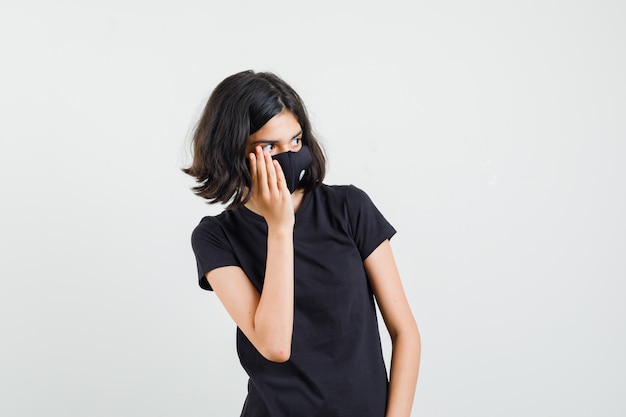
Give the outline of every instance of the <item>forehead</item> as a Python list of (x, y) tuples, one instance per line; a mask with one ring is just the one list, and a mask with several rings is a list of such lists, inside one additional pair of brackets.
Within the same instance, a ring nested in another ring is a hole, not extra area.
[(290, 111), (285, 109), (273, 117), (256, 132), (249, 136), (248, 143), (265, 140), (274, 141), (288, 141), (292, 139), (300, 133), (301, 127), (295, 115)]

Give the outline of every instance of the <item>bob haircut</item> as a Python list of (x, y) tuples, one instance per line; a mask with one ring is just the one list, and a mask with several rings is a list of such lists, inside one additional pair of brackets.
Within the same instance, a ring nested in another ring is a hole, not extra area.
[(214, 89), (195, 128), (192, 140), (193, 160), (190, 166), (182, 171), (196, 179), (198, 185), (192, 188), (195, 194), (208, 200), (208, 204), (219, 203), (226, 204), (230, 201), (228, 209), (236, 208), (246, 203), (251, 195), (251, 180), (249, 164), (245, 154), (246, 146), (249, 136), (257, 131), (273, 117), (285, 109), (293, 113), (302, 128), (302, 143), (310, 148), (313, 160), (311, 166), (306, 171), (300, 184), (307, 193), (323, 183), (326, 161), (322, 148), (314, 136), (305, 107), (300, 97), (288, 84), (273, 73), (247, 70), (227, 77)]

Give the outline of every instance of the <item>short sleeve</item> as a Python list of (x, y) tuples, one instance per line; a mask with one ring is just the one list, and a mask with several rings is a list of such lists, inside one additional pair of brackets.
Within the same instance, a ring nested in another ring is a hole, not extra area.
[(387, 221), (365, 192), (352, 185), (348, 187), (347, 198), (347, 208), (349, 225), (355, 243), (360, 253), (363, 260), (369, 256), (381, 243), (395, 235), (396, 231), (392, 225)]
[(206, 273), (214, 269), (225, 266), (239, 266), (239, 263), (219, 222), (214, 217), (204, 217), (192, 233), (191, 242), (196, 259), (199, 284), (201, 288), (212, 291), (212, 289), (205, 277)]

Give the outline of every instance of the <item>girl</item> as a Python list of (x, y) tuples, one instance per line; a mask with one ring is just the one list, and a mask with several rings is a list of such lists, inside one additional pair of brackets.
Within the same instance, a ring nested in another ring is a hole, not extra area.
[[(241, 416), (249, 417), (405, 417), (410, 416), (421, 354), (419, 333), (403, 290), (389, 242), (395, 232), (364, 192), (353, 186), (331, 186), (324, 184), (325, 157), (312, 131), (305, 108), (298, 94), (285, 82), (273, 74), (244, 71), (228, 77), (217, 86), (210, 97), (193, 136), (194, 161), (183, 171), (197, 179), (195, 193), (213, 203), (229, 204), (220, 215), (203, 218), (192, 233), (192, 245), (196, 257), (200, 287), (215, 292), (237, 326), (237, 348), (241, 364), (249, 376), (248, 393)], [(378, 305), (392, 341), (392, 361), (388, 380), (382, 353), (374, 299)]]

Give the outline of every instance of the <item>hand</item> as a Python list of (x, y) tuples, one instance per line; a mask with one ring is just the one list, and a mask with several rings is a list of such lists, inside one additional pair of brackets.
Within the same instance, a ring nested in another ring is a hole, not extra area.
[(291, 195), (287, 187), (284, 174), (278, 162), (273, 160), (268, 151), (264, 151), (260, 146), (256, 146), (255, 153), (250, 153), (249, 157), (251, 172), (251, 186), (252, 194), (250, 201), (253, 205), (257, 213), (264, 217), (269, 227), (279, 226), (284, 226), (293, 227), (295, 220), (294, 210)]

